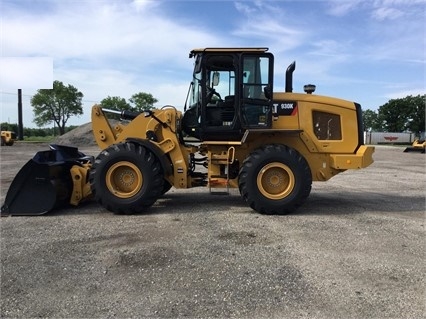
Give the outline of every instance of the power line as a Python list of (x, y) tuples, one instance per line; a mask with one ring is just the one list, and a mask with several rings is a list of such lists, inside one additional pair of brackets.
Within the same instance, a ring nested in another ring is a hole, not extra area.
[[(16, 95), (17, 97), (18, 93), (10, 92), (8, 92), (0, 91), (0, 94), (12, 95)], [(83, 98), (82, 102), (93, 103), (99, 103), (100, 100), (84, 100)], [(33, 95), (26, 94), (22, 94), (22, 96), (29, 97), (33, 97)]]
[[(18, 93), (8, 92), (0, 91), (0, 94), (13, 95), (18, 95)], [(33, 95), (26, 94), (22, 94), (22, 96), (32, 97)]]

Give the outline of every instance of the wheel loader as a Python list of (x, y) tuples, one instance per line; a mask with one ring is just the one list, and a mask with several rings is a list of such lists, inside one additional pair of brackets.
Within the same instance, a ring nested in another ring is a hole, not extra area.
[[(89, 197), (110, 211), (119, 214), (143, 213), (172, 187), (179, 189), (205, 186), (212, 194), (228, 193), (231, 188), (237, 188), (247, 205), (261, 214), (287, 214), (293, 212), (304, 203), (310, 193), (312, 181), (326, 181), (345, 170), (365, 168), (373, 163), (374, 147), (364, 145), (361, 105), (353, 102), (314, 94), (315, 85), (309, 84), (304, 86), (305, 93), (293, 93), (293, 74), (296, 62), (290, 63), (285, 76), (285, 91), (274, 91), (274, 55), (265, 48), (204, 48), (191, 50), (189, 56), (194, 62), (194, 69), (183, 112), (170, 105), (140, 113), (109, 110), (94, 104), (91, 116), (94, 137), (101, 151), (96, 158), (90, 158), (72, 147), (52, 145), (50, 150), (40, 152), (24, 166), (12, 183), (2, 209), (2, 215), (36, 215), (45, 213), (65, 203), (77, 205)], [(119, 114), (123, 121), (111, 126), (107, 116), (112, 113)], [(39, 197), (45, 199), (42, 205), (37, 201)]]
[(16, 139), (16, 133), (12, 131), (1, 131), (1, 146), (12, 146), (14, 143)]
[(425, 154), (426, 145), (425, 132), (421, 132), (420, 135), (420, 137), (415, 139), (410, 147), (408, 147), (403, 151), (406, 152), (417, 152)]

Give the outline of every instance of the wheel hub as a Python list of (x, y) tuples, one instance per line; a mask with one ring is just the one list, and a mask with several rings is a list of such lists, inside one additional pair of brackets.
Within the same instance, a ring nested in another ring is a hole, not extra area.
[(282, 163), (278, 162), (274, 162), (266, 165), (260, 170), (257, 179), (257, 183), (259, 191), (266, 197), (270, 199), (278, 200), (284, 198), (290, 194), (294, 188), (295, 180), (294, 174), (288, 166)]
[(121, 184), (125, 187), (129, 187), (130, 186), (134, 183), (135, 179), (135, 177), (133, 173), (133, 171), (129, 170), (122, 172), (119, 177), (119, 180)]
[(108, 170), (106, 176), (106, 184), (109, 191), (116, 196), (122, 198), (129, 198), (135, 195), (141, 188), (143, 184), (143, 177), (141, 172), (138, 167), (134, 164), (130, 162), (125, 161), (121, 161), (112, 165)]

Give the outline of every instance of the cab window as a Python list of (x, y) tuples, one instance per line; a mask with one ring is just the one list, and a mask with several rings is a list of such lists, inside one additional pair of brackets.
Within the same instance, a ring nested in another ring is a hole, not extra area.
[(269, 57), (262, 57), (254, 56), (252, 57), (245, 57), (243, 67), (243, 98), (259, 99), (268, 100), (264, 93), (264, 89), (269, 85)]

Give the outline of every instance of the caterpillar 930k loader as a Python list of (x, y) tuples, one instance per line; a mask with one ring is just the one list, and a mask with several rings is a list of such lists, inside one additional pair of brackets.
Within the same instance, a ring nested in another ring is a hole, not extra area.
[[(267, 48), (207, 48), (191, 50), (189, 58), (194, 58), (194, 71), (183, 113), (172, 106), (141, 113), (119, 112), (122, 118), (129, 121), (112, 127), (105, 115), (112, 111), (95, 104), (92, 109), (92, 126), (96, 141), (101, 151), (94, 161), (72, 148), (53, 146), (51, 151), (46, 151), (28, 163), (31, 167), (18, 175), (7, 195), (1, 214), (42, 214), (52, 209), (57, 203), (66, 201), (75, 205), (90, 196), (111, 212), (126, 214), (143, 212), (172, 187), (179, 188), (208, 187), (211, 192), (225, 192), (236, 187), (249, 206), (260, 213), (271, 214), (285, 214), (293, 211), (304, 202), (310, 193), (312, 181), (325, 181), (346, 170), (364, 168), (372, 164), (374, 148), (364, 145), (361, 106), (353, 102), (313, 94), (315, 85), (305, 85), (305, 93), (292, 93), (292, 76), (295, 66), (294, 62), (287, 68), (285, 92), (273, 92), (274, 58)], [(20, 187), (36, 188), (41, 184), (52, 199), (39, 210), (32, 201), (30, 209), (21, 206), (26, 192), (20, 192)]]

